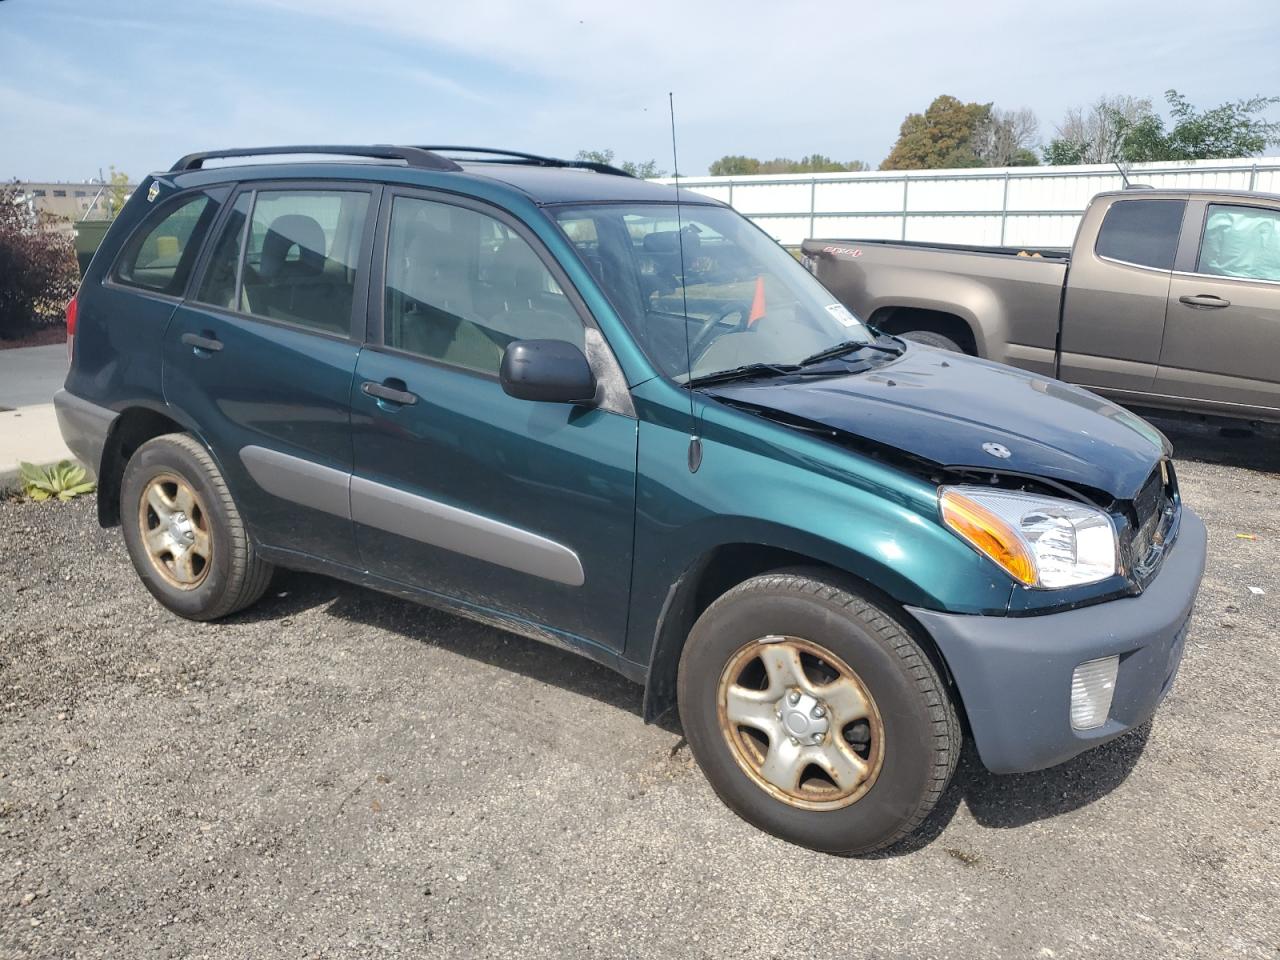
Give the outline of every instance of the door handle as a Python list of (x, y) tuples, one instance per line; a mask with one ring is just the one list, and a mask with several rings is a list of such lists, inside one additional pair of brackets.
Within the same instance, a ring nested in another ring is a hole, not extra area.
[(223, 348), (223, 344), (218, 339), (193, 333), (184, 333), (181, 337), (181, 342), (185, 345), (191, 346), (198, 351), (215, 352), (219, 351)]
[(373, 381), (364, 381), (361, 385), (362, 392), (379, 400), (401, 405), (411, 405), (417, 403), (418, 397), (413, 393), (390, 386), (386, 384)]
[(1193, 307), (1204, 308), (1223, 308), (1231, 305), (1231, 301), (1212, 295), (1184, 295), (1179, 298), (1179, 302)]

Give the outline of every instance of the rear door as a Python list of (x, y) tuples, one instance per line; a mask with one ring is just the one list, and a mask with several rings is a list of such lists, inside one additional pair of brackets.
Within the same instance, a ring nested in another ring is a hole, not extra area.
[[(1060, 377), (1066, 381), (1095, 388), (1122, 398), (1148, 395), (1153, 389), (1164, 332), (1166, 303), (1186, 202), (1183, 198), (1124, 198), (1115, 199), (1104, 209), (1092, 211), (1088, 216), (1102, 216), (1093, 249), (1075, 249), (1068, 273), (1061, 336)], [(1088, 236), (1092, 226), (1087, 218), (1080, 233)]]
[(352, 398), (355, 467), (350, 502), (363, 563), (375, 574), (553, 631), (564, 639), (618, 651), (625, 637), (634, 526), (637, 426), (625, 386), (594, 408), (519, 400), (505, 394), (497, 377), (504, 347), (514, 339), (558, 339), (573, 342), (590, 356), (599, 381), (621, 383), (621, 373), (583, 304), (554, 260), (529, 229), (496, 208), (443, 195), (398, 191), (384, 200), (378, 275), (369, 299), (376, 319), (358, 363)]
[(378, 191), (355, 184), (267, 183), (242, 188), (229, 205), (190, 297), (175, 311), (165, 342), (164, 387), (166, 400), (192, 420), (217, 459), (258, 541), (351, 565), (358, 564), (346, 493), (352, 462), (349, 405), (350, 388), (365, 323), (368, 260)]
[(1280, 205), (1225, 200), (1193, 200), (1188, 227), (1171, 284), (1165, 335), (1156, 387), (1159, 393), (1183, 399), (1204, 412), (1276, 418), (1280, 412)]

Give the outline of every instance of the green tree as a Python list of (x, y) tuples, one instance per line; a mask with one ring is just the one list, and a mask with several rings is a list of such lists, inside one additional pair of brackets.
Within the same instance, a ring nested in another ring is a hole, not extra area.
[(760, 163), (758, 159), (741, 155), (727, 155), (710, 164), (708, 172), (712, 176), (737, 176), (752, 175), (760, 173)]
[(861, 161), (837, 161), (821, 154), (810, 154), (798, 161), (781, 157), (765, 161), (741, 155), (727, 155), (712, 163), (708, 169), (711, 176), (736, 176), (762, 174), (821, 172), (854, 172), (868, 170), (867, 165)]
[(651, 159), (639, 162), (627, 161), (615, 163), (614, 159), (615, 155), (614, 150), (579, 150), (576, 155), (575, 160), (614, 166), (633, 176), (646, 179), (666, 176), (666, 172), (658, 167), (656, 160)]
[(108, 196), (108, 213), (110, 218), (115, 218), (119, 213), (130, 196), (129, 183), (129, 177), (126, 173), (119, 171), (112, 165), (109, 171), (109, 178), (110, 190)]
[(923, 113), (910, 113), (901, 125), (899, 138), (880, 168), (887, 170), (954, 168), (985, 165), (979, 155), (975, 141), (992, 119), (992, 104), (964, 103), (952, 96), (943, 95), (936, 98)]
[(1230, 102), (1199, 112), (1183, 95), (1172, 89), (1166, 92), (1171, 127), (1152, 109), (1150, 100), (1130, 97), (1102, 97), (1089, 111), (1071, 110), (1044, 152), (1046, 163), (1162, 162), (1256, 156), (1280, 140), (1280, 123), (1267, 120), (1264, 112), (1280, 102), (1280, 97), (1254, 97)]

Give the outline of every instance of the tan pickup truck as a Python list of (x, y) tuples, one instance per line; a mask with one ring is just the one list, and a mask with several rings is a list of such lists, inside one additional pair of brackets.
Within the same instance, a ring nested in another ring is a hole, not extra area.
[(1127, 404), (1256, 421), (1280, 422), (1280, 196), (1249, 192), (1131, 189), (1097, 195), (1083, 217), (1072, 250), (1041, 250), (862, 240), (807, 240), (802, 247), (806, 262), (823, 284), (854, 313), (885, 332), (1044, 373), (1091, 389)]

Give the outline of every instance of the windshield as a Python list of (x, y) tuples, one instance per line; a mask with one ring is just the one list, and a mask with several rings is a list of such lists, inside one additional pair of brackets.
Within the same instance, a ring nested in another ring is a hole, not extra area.
[(777, 243), (730, 208), (693, 204), (672, 204), (608, 204), (561, 207), (552, 213), (616, 309), (651, 358), (665, 374), (681, 383), (754, 364), (790, 366), (838, 345), (872, 343), (875, 336)]

